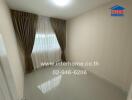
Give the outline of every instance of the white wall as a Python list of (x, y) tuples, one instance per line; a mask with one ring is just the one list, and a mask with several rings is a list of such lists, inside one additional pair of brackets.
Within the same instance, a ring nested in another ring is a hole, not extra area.
[(24, 76), (21, 63), (20, 61), (19, 52), (18, 54), (17, 44), (14, 32), (13, 27), (10, 16), (9, 11), (4, 1), (2, 0), (0, 0), (0, 33), (2, 34), (5, 44), (7, 51), (7, 53), (9, 61), (9, 66), (10, 64), (9, 68), (10, 68), (13, 75), (14, 82), (16, 87), (16, 91), (18, 95), (17, 100), (21, 100), (19, 99), (23, 97), (23, 92), (24, 80)]
[[(99, 61), (100, 65), (100, 66), (94, 68), (94, 73), (99, 76), (106, 79), (116, 85), (120, 87), (124, 90), (126, 91), (129, 89), (132, 73), (131, 75), (132, 69), (132, 27), (132, 0), (122, 0), (119, 2), (114, 2), (110, 4), (105, 5), (90, 11), (86, 13), (75, 18), (71, 19), (67, 22), (67, 46), (66, 51), (68, 60), (71, 61), (88, 61), (95, 60)], [(125, 16), (123, 17), (112, 17), (110, 8), (114, 5), (117, 5), (115, 4), (123, 5), (126, 9)], [(92, 68), (84, 67), (88, 70)]]

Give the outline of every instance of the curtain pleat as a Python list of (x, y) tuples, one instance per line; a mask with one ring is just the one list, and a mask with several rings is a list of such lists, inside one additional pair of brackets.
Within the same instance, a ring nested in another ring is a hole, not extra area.
[(14, 27), (17, 39), (20, 46), (24, 54), (25, 58), (25, 66), (26, 64), (25, 69), (27, 74), (28, 73), (32, 71), (33, 69), (33, 65), (32, 61), (31, 56), (32, 51), (35, 38), (36, 31), (37, 25), (37, 21), (38, 17), (37, 15), (25, 12), (18, 11), (14, 10), (11, 10), (11, 14)]
[(56, 34), (58, 42), (59, 42), (62, 52), (61, 57), (62, 61), (66, 61), (65, 53), (66, 43), (66, 21), (64, 20), (54, 18), (50, 18), (51, 24)]

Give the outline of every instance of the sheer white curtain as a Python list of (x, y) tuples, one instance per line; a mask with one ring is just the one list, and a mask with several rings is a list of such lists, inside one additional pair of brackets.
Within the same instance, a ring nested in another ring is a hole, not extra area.
[(43, 67), (42, 64), (45, 63), (50, 62), (48, 63), (52, 62), (56, 62), (61, 60), (61, 50), (58, 42), (54, 31), (53, 30), (51, 26), (50, 19), (47, 17), (39, 16), (38, 20), (37, 33), (36, 31), (35, 41), (32, 53), (32, 57), (34, 68), (35, 69), (37, 69)]

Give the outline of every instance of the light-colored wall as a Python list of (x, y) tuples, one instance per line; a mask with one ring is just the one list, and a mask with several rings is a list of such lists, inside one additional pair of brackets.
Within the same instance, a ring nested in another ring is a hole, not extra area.
[(5, 3), (4, 0), (0, 0), (0, 33), (2, 34), (5, 44), (5, 46), (6, 48), (9, 61), (9, 66), (10, 64), (9, 68), (10, 68), (13, 75), (14, 82), (16, 87), (16, 91), (18, 95), (17, 100), (20, 100), (23, 96), (24, 79), (24, 76), (21, 63), (20, 60), (19, 54), (18, 51), (17, 44), (14, 32), (13, 27), (10, 16), (8, 8)]
[[(132, 69), (132, 18), (132, 0), (122, 0), (119, 2), (115, 2), (107, 4), (93, 10), (89, 11), (86, 13), (75, 18), (68, 20), (67, 25), (67, 46), (66, 50), (67, 58), (70, 61), (83, 61), (83, 62), (87, 61), (96, 60), (100, 63), (100, 66), (92, 68), (86, 67), (85, 68), (89, 70), (94, 68), (94, 73), (99, 76), (106, 79), (126, 91), (129, 89), (132, 73), (131, 75)], [(114, 5), (116, 5), (116, 4), (124, 6), (126, 9), (125, 16), (123, 17), (112, 17), (110, 8)]]

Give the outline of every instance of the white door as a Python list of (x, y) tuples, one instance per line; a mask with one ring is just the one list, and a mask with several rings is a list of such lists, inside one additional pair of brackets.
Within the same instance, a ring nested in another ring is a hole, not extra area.
[(12, 98), (10, 94), (6, 80), (4, 76), (4, 74), (1, 68), (2, 66), (0, 64), (0, 100), (12, 100)]
[(12, 75), (9, 65), (6, 51), (4, 44), (4, 43), (1, 33), (0, 36), (0, 100), (16, 100), (16, 91), (15, 86)]

